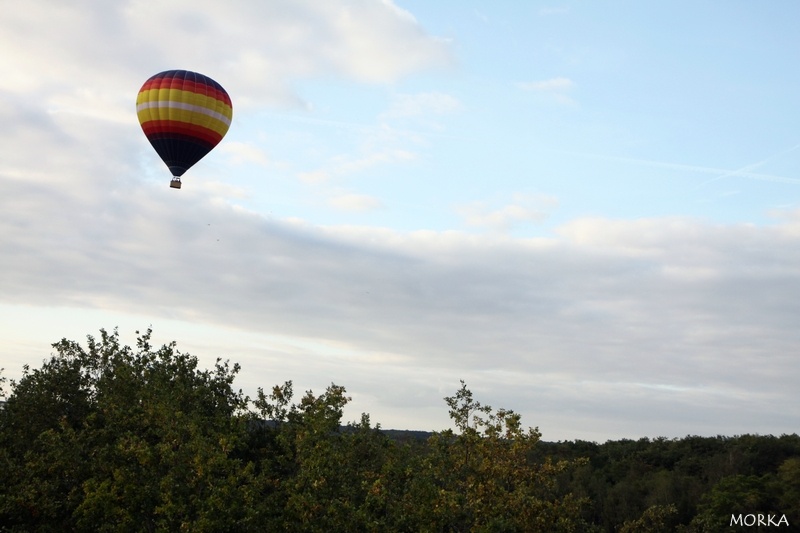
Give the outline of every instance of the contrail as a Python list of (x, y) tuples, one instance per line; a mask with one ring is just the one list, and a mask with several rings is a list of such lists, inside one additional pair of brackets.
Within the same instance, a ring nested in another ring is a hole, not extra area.
[[(800, 144), (797, 144), (789, 148), (778, 153), (772, 155), (760, 161), (751, 164), (734, 171), (727, 172), (715, 177), (700, 184), (698, 188), (715, 181), (726, 178), (736, 176), (748, 177), (757, 176), (765, 176), (758, 174), (752, 174), (750, 171), (759, 167), (776, 158), (791, 152), (800, 148)], [(790, 182), (800, 182), (800, 180), (795, 179), (772, 176), (772, 178), (780, 178), (780, 181), (790, 180)]]
[(800, 143), (760, 161), (735, 170), (710, 167), (640, 159), (600, 155), (596, 154), (568, 152), (562, 152), (571, 155), (629, 163), (667, 168), (705, 174), (715, 174), (715, 177), (700, 184), (698, 188), (711, 182), (730, 177), (741, 177), (751, 179), (781, 183), (800, 184), (800, 178), (795, 178), (752, 172), (752, 170), (776, 158), (796, 150), (800, 147)]

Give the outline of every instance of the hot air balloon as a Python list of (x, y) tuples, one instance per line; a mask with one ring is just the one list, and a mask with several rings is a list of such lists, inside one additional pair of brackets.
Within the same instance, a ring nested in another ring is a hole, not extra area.
[(228, 130), (232, 119), (232, 104), (229, 96), (219, 83), (199, 73), (183, 70), (168, 70), (155, 75), (148, 79), (139, 91), (136, 102), (139, 122), (147, 138), (173, 175), (170, 187), (181, 189), (180, 177), (219, 143)]

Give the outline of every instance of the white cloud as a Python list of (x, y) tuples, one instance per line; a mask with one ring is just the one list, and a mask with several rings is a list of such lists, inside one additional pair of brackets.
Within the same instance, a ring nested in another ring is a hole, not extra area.
[(308, 183), (321, 183), (329, 180), (334, 177), (356, 174), (379, 165), (393, 163), (410, 161), (417, 157), (414, 153), (403, 149), (395, 148), (387, 148), (380, 151), (365, 154), (355, 158), (348, 155), (342, 155), (331, 158), (323, 168), (298, 173), (298, 179)]
[(434, 121), (433, 117), (447, 114), (460, 110), (461, 104), (457, 99), (447, 94), (435, 92), (410, 94), (393, 94), (387, 110), (377, 115), (375, 124), (370, 126), (348, 124), (326, 121), (315, 121), (325, 124), (348, 129), (356, 134), (356, 140), (349, 152), (340, 153), (325, 160), (316, 169), (297, 172), (298, 179), (307, 183), (323, 183), (334, 178), (355, 175), (380, 166), (409, 162), (419, 158), (416, 149), (427, 144), (430, 130), (443, 130), (442, 125)]
[(316, 169), (297, 172), (298, 179), (307, 183), (323, 183), (334, 178), (355, 175), (380, 166), (409, 162), (419, 158), (416, 149), (427, 144), (430, 131), (443, 129), (442, 125), (434, 121), (433, 117), (448, 114), (460, 109), (460, 102), (450, 95), (436, 92), (410, 94), (396, 94), (392, 96), (388, 109), (377, 115), (375, 125), (365, 126), (322, 121), (317, 121), (330, 125), (349, 129), (356, 134), (356, 139), (350, 150), (327, 158)]
[(383, 202), (373, 196), (357, 194), (340, 194), (329, 199), (329, 204), (336, 209), (344, 211), (358, 212), (371, 211), (383, 207)]
[(228, 154), (232, 164), (237, 165), (252, 163), (262, 166), (267, 166), (269, 163), (269, 159), (265, 151), (253, 143), (247, 142), (248, 143), (229, 140), (219, 146), (218, 151)]
[(131, 97), (126, 88), (139, 85), (153, 73), (178, 66), (206, 73), (237, 95), (235, 106), (302, 103), (289, 84), (294, 78), (331, 74), (367, 82), (386, 83), (421, 69), (449, 65), (453, 59), (447, 43), (428, 35), (411, 15), (389, 2), (370, 0), (316, 2), (311, 0), (281, 0), (269, 2), (238, 0), (222, 3), (211, 0), (178, 0), (167, 2), (132, 0), (110, 3), (97, 0), (68, 5), (58, 1), (44, 0), (20, 9), (9, 9), (0, 24), (0, 45), (3, 49), (0, 67), (9, 74), (0, 81), (0, 89), (38, 97), (44, 101), (74, 91), (70, 105), (77, 109), (92, 110), (100, 93), (128, 112)]
[(435, 92), (427, 92), (429, 93), (406, 94), (399, 94), (393, 95), (390, 107), (387, 111), (381, 114), (380, 118), (386, 120), (402, 118), (426, 116), (432, 114), (440, 115), (450, 113), (457, 111), (461, 108), (461, 104), (458, 99), (448, 94)]
[(549, 216), (551, 210), (558, 205), (557, 199), (552, 196), (523, 194), (518, 193), (512, 196), (511, 202), (499, 207), (493, 207), (488, 201), (478, 201), (456, 207), (456, 211), (463, 217), (467, 225), (475, 227), (480, 227), (497, 231), (507, 231), (522, 223), (536, 223), (541, 222)]
[(572, 92), (576, 85), (571, 79), (563, 77), (550, 78), (552, 79), (527, 82), (520, 82), (516, 85), (521, 89), (545, 95), (562, 104), (574, 104), (575, 102), (567, 93)]
[[(717, 226), (690, 219), (577, 220), (560, 228), (558, 238), (530, 240), (445, 232), (400, 233), (385, 229), (322, 227), (267, 218), (215, 201), (219, 192), (187, 187), (178, 194), (164, 186), (107, 181), (101, 175), (80, 195), (4, 177), (0, 181), (0, 250), (0, 293), (5, 306), (92, 308), (142, 316), (151, 321), (165, 318), (286, 338), (297, 344), (290, 360), (305, 358), (304, 368), (280, 363), (282, 351), (267, 338), (259, 349), (231, 343), (244, 366), (269, 381), (275, 367), (325, 384), (333, 378), (365, 396), (385, 398), (383, 407), (362, 406), (373, 414), (400, 409), (385, 391), (413, 387), (425, 406), (440, 411), (441, 389), (450, 394), (461, 376), (487, 395), (487, 401), (512, 406), (555, 438), (624, 435), (751, 431), (790, 432), (800, 420), (782, 407), (796, 403), (800, 367), (794, 358), (800, 339), (797, 329), (800, 246), (800, 222), (792, 216), (771, 227)], [(369, 198), (342, 198), (349, 206), (369, 204)], [(746, 407), (753, 412), (743, 424), (742, 413), (726, 406)], [(780, 419), (764, 415), (783, 411)], [(518, 381), (503, 381), (508, 372)]]
[(321, 169), (316, 169), (318, 170), (298, 172), (296, 177), (301, 181), (307, 183), (322, 183), (329, 180), (331, 177), (331, 172)]
[(413, 16), (388, 1), (376, 2), (363, 1), (353, 6), (340, 6), (330, 12), (331, 17), (335, 20), (334, 27), (344, 46), (322, 50), (331, 63), (347, 71), (358, 79), (371, 82), (390, 82), (423, 66), (446, 65), (451, 60), (444, 41), (428, 38), (422, 31)]
[(552, 92), (560, 92), (572, 89), (575, 85), (573, 81), (567, 78), (562, 77), (558, 77), (546, 80), (530, 82), (522, 82), (518, 84), (519, 87), (526, 90)]
[(192, 181), (191, 186), (195, 190), (204, 194), (208, 194), (212, 198), (220, 199), (223, 198), (231, 199), (235, 198), (239, 199), (248, 197), (248, 194), (246, 190), (240, 187), (234, 186), (228, 183), (217, 181)]
[[(773, 227), (713, 226), (692, 220), (676, 219), (631, 221), (579, 220), (563, 227), (557, 240), (532, 240), (426, 232), (408, 234), (362, 228), (323, 228), (273, 220), (210, 201), (198, 188), (182, 190), (180, 203), (168, 188), (132, 187), (122, 195), (87, 196), (83, 202), (3, 179), (0, 204), (4, 215), (0, 246), (4, 251), (0, 287), (4, 304), (95, 307), (155, 317), (162, 316), (268, 334), (337, 343), (337, 350), (353, 354), (353, 384), (377, 395), (374, 369), (385, 363), (380, 379), (436, 374), (472, 379), (495, 395), (506, 394), (510, 383), (498, 388), (484, 372), (512, 372), (520, 377), (519, 393), (534, 403), (515, 406), (524, 412), (540, 402), (548, 404), (548, 417), (576, 410), (601, 421), (645, 390), (661, 390), (636, 400), (645, 409), (664, 410), (672, 403), (687, 404), (710, 395), (719, 401), (698, 408), (730, 429), (739, 423), (733, 413), (714, 406), (751, 400), (769, 411), (798, 401), (795, 383), (800, 369), (792, 357), (800, 341), (794, 324), (800, 308), (797, 298), (800, 224), (794, 219)], [(666, 411), (657, 431), (678, 435), (706, 431), (708, 427)], [(787, 414), (784, 425), (749, 426), (749, 430), (788, 431), (799, 421)], [(643, 432), (638, 411), (630, 410), (629, 435)], [(583, 402), (589, 382), (595, 399), (590, 405)], [(429, 379), (421, 387), (435, 392), (438, 382)], [(345, 202), (354, 205), (366, 200), (352, 197)], [(48, 211), (46, 220), (30, 215)]]

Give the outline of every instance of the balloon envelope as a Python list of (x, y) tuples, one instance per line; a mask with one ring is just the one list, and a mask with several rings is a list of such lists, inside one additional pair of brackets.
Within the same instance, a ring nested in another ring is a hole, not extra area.
[(169, 70), (153, 76), (144, 83), (137, 96), (137, 112), (139, 121), (147, 138), (174, 176), (180, 186), (178, 178), (213, 149), (221, 140), (228, 130), (232, 119), (232, 105), (229, 95), (217, 82), (199, 73), (183, 70)]

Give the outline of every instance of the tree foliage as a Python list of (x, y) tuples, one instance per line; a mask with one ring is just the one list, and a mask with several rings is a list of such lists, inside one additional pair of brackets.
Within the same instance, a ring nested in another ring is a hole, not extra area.
[[(53, 345), (58, 352), (38, 370), (26, 370), (3, 409), (1, 443), (9, 464), (4, 473), (0, 512), (9, 529), (27, 530), (32, 524), (40, 530), (54, 529), (140, 531), (195, 529), (218, 530), (221, 525), (231, 529), (248, 515), (240, 496), (242, 484), (247, 485), (248, 468), (235, 454), (246, 439), (246, 425), (240, 416), (246, 408), (246, 398), (231, 387), (239, 366), (217, 361), (214, 371), (197, 370), (197, 359), (176, 350), (174, 343), (152, 350), (149, 330), (138, 337), (137, 350), (119, 344), (118, 334), (101, 331), (100, 341), (89, 336), (87, 350), (75, 342), (63, 340)], [(226, 521), (220, 524), (220, 510), (225, 510)]]
[(506, 409), (493, 410), (474, 399), (472, 393), (462, 380), (461, 387), (454, 396), (444, 398), (458, 433), (448, 430), (434, 435), (430, 440), (427, 454), (421, 458), (418, 467), (424, 484), (410, 492), (408, 510), (431, 517), (435, 531), (583, 531), (579, 508), (584, 502), (569, 495), (559, 495), (556, 490), (556, 479), (559, 474), (577, 465), (581, 461), (533, 462), (530, 455), (542, 437), (537, 428), (523, 428), (518, 414)]
[(795, 434), (777, 437), (751, 435), (706, 437), (690, 436), (680, 439), (667, 438), (609, 441), (601, 445), (581, 441), (541, 444), (536, 453), (545, 456), (566, 458), (585, 457), (589, 462), (575, 469), (560, 481), (565, 490), (579, 496), (588, 498), (589, 503), (584, 509), (585, 519), (607, 531), (674, 531), (697, 532), (730, 531), (731, 515), (745, 514), (785, 516), (790, 525), (800, 524), (800, 490), (800, 437)]
[(135, 347), (121, 345), (117, 331), (88, 338), (85, 346), (64, 339), (53, 345), (56, 352), (37, 369), (25, 368), (19, 382), (0, 380), (7, 401), (0, 411), (0, 531), (243, 531), (602, 532), (725, 531), (732, 513), (780, 513), (792, 524), (800, 523), (800, 438), (794, 435), (608, 441), (605, 445), (583, 441), (544, 443), (537, 428), (523, 427), (520, 415), (509, 409), (494, 409), (477, 401), (464, 382), (454, 395), (444, 398), (455, 428), (417, 437), (409, 433), (397, 438), (372, 424), (368, 414), (346, 425), (342, 421), (349, 398), (344, 388), (333, 383), (319, 396), (308, 390), (296, 400), (291, 380), (249, 398), (232, 386), (240, 366), (218, 359), (211, 370), (200, 369), (196, 357), (180, 352), (174, 344), (152, 347), (150, 330), (138, 335)]

